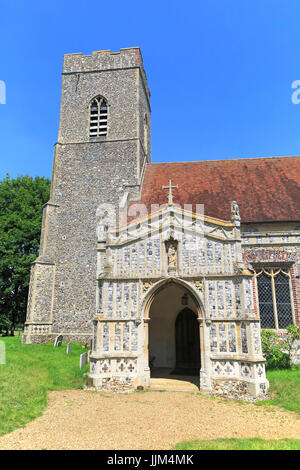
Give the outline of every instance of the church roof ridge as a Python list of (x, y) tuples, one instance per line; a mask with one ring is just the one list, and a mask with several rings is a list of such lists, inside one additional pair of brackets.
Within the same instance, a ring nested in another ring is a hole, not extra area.
[(151, 162), (147, 164), (150, 165), (173, 164), (187, 164), (210, 163), (217, 163), (230, 162), (243, 161), (266, 160), (289, 159), (299, 159), (300, 155), (285, 155), (287, 156), (283, 156), (253, 157), (244, 157), (240, 158), (240, 157), (235, 158), (207, 160), (194, 160), (188, 161), (190, 160), (180, 161), (173, 161), (155, 162)]

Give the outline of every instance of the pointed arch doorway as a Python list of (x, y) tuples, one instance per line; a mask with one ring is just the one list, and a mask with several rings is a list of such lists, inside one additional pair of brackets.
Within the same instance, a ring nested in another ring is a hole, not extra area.
[(158, 377), (168, 375), (175, 378), (175, 375), (188, 376), (197, 376), (199, 380), (201, 350), (199, 329), (200, 325), (198, 321), (200, 310), (199, 304), (191, 292), (182, 285), (176, 282), (169, 282), (158, 289), (153, 296), (151, 300), (151, 305), (149, 309), (149, 344), (148, 354), (151, 377)]

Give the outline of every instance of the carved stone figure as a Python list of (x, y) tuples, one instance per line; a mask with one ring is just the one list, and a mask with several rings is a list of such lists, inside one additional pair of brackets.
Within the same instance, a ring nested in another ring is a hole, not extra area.
[(239, 209), (238, 205), (236, 201), (233, 201), (231, 204), (231, 216), (232, 220), (240, 220), (240, 216)]
[(108, 211), (104, 211), (104, 213), (98, 215), (97, 234), (99, 240), (105, 239), (108, 231), (109, 225), (109, 216)]
[(192, 282), (194, 283), (192, 284), (196, 287), (195, 288), (201, 292), (203, 291), (203, 281), (201, 280), (196, 280)]
[(152, 287), (154, 283), (153, 281), (145, 281), (143, 284), (143, 293), (144, 293)]
[(171, 244), (168, 247), (168, 263), (169, 267), (176, 267), (177, 263), (177, 250), (175, 245)]

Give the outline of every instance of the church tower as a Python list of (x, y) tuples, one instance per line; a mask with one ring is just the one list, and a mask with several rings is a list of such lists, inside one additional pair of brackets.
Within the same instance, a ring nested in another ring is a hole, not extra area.
[(139, 197), (145, 167), (151, 158), (151, 125), (150, 94), (139, 48), (127, 48), (115, 53), (108, 51), (97, 51), (85, 57), (82, 53), (64, 55), (59, 132), (55, 150), (50, 200), (44, 208), (40, 250), (40, 255), (32, 265), (26, 322), (23, 341), (27, 343), (39, 343), (63, 333), (65, 340), (80, 341), (88, 339), (92, 333), (92, 322), (96, 308), (97, 209), (104, 204), (113, 204), (118, 211), (119, 204)]

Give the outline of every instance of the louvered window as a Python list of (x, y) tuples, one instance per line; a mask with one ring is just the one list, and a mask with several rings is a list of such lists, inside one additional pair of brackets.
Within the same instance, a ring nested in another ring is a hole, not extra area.
[(102, 97), (98, 97), (93, 99), (90, 106), (90, 124), (89, 133), (90, 137), (107, 136), (107, 113), (108, 109), (106, 100)]
[(280, 268), (269, 268), (256, 271), (260, 317), (261, 327), (265, 329), (285, 329), (288, 325), (293, 324), (293, 319), (290, 286), (290, 273), (288, 270)]

